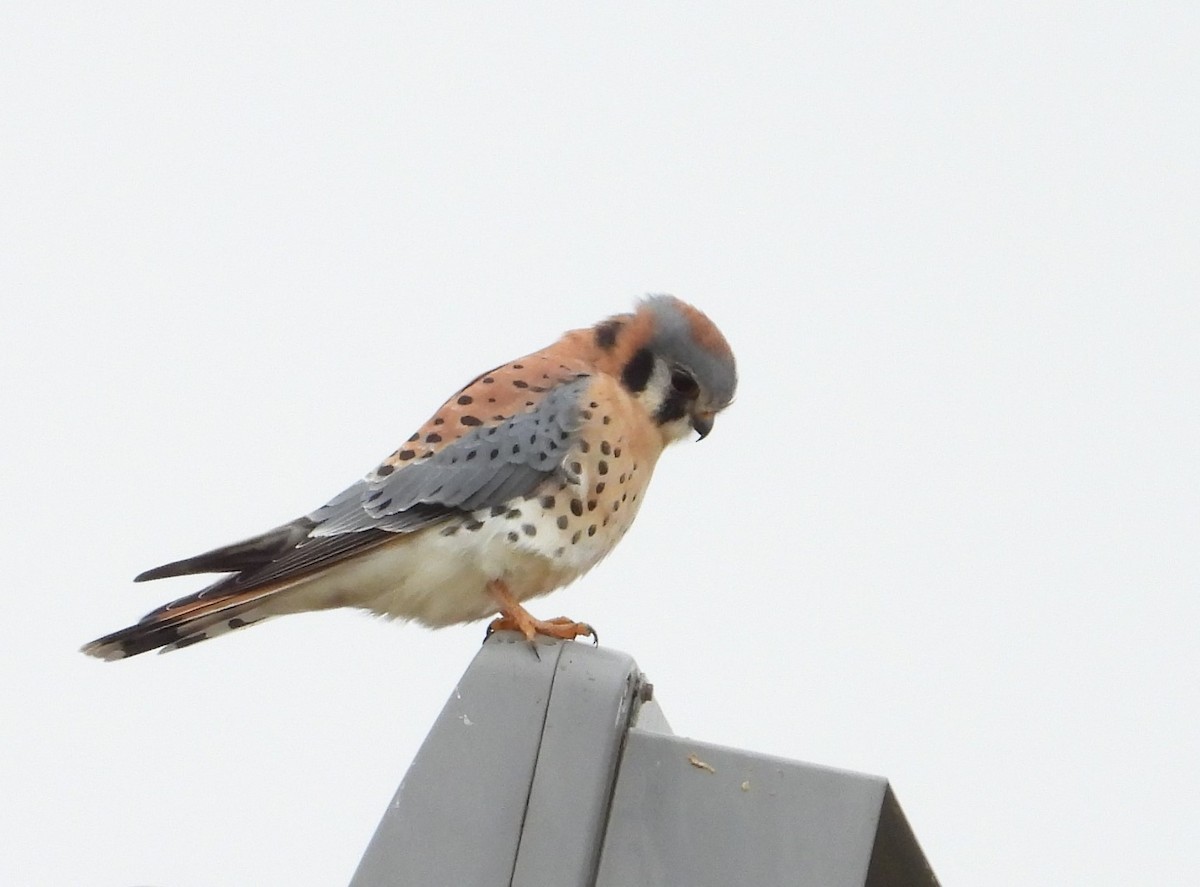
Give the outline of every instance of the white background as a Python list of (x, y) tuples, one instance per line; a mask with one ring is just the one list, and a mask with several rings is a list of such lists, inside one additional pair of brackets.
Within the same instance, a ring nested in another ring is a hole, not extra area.
[(192, 579), (133, 586), (138, 570), (249, 535), (309, 510), (372, 467), (472, 375), (664, 290), (696, 302), (720, 324), (740, 358), (741, 392), (710, 438), (666, 453), (635, 531), (602, 567), (533, 610), (587, 619), (646, 670), (679, 734), (889, 777), (934, 868), (947, 885), (1198, 883), (1200, 376), (1200, 16), (1194, 3), (660, 4), (6, 4), (0, 14), (0, 246), (4, 581), (0, 596), (0, 882), (17, 885), (326, 885), (346, 882), (412, 755), (481, 640), (481, 624), (433, 632), (342, 612), (284, 619), (171, 655), (106, 665), (79, 655), (78, 645), (198, 586)]

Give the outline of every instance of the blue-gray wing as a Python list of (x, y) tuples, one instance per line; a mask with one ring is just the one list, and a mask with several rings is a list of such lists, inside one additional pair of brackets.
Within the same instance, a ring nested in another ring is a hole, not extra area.
[(589, 384), (588, 376), (577, 376), (554, 387), (534, 408), (487, 426), (481, 425), (430, 455), (388, 472), (380, 468), (308, 515), (256, 537), (148, 571), (137, 577), (138, 581), (193, 573), (234, 572), (190, 600), (258, 587), (303, 575), (370, 549), (400, 534), (410, 533), (471, 511), (498, 505), (528, 494), (562, 469), (563, 459), (578, 438), (582, 422), (580, 401)]
[(441, 449), (388, 474), (377, 472), (350, 488), (309, 516), (314, 522), (313, 537), (376, 529), (394, 533), (410, 532), (448, 515), (499, 505), (530, 492), (549, 477), (561, 470), (563, 459), (577, 439), (582, 422), (580, 401), (591, 380), (583, 375), (552, 388), (535, 408), (487, 426), (480, 426)]

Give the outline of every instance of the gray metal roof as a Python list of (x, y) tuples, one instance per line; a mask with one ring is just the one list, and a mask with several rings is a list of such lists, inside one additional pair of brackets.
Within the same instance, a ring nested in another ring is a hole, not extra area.
[(824, 887), (936, 887), (937, 883), (885, 779), (763, 755), (674, 736), (632, 657), (614, 650), (538, 639), (537, 657), (517, 635), (499, 634), (489, 639), (463, 675), (416, 756), (363, 855), (350, 887), (441, 885), (460, 887), (761, 887), (780, 885)]

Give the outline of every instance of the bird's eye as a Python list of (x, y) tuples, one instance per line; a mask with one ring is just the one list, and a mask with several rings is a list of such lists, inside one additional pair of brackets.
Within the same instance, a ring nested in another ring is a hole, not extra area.
[(689, 398), (696, 398), (699, 394), (699, 386), (695, 379), (687, 372), (679, 369), (672, 371), (671, 382), (672, 388), (677, 392)]

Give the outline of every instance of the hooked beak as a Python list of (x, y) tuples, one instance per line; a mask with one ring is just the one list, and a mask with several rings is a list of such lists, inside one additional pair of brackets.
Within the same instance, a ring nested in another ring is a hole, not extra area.
[(692, 428), (699, 434), (699, 440), (703, 440), (712, 430), (714, 422), (715, 411), (704, 411), (693, 415), (691, 421)]

